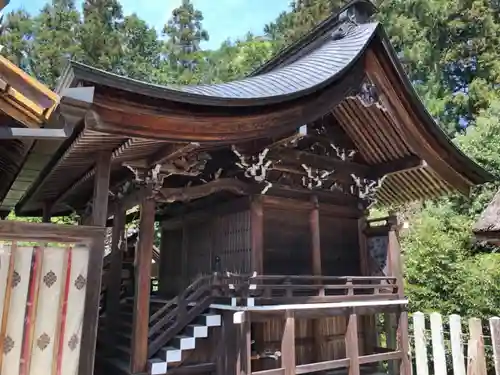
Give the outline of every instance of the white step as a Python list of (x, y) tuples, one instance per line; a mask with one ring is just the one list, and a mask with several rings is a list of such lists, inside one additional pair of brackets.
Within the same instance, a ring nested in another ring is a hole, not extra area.
[(193, 337), (198, 338), (207, 338), (208, 336), (208, 327), (205, 325), (191, 324), (186, 327), (186, 334)]
[(166, 373), (167, 371), (167, 362), (161, 360), (161, 359), (157, 358), (153, 358), (153, 359), (148, 360), (148, 370), (149, 374), (154, 375), (162, 375)]
[(177, 337), (176, 335), (172, 341), (172, 345), (177, 348), (181, 350), (189, 350), (194, 349), (196, 345), (195, 346), (196, 338), (194, 337), (186, 336), (182, 335), (178, 335)]
[(169, 346), (171, 347), (163, 347), (160, 351), (160, 358), (168, 363), (179, 362), (182, 360), (182, 350), (174, 347)]
[(212, 313), (208, 313), (202, 314), (201, 313), (200, 318), (207, 327), (216, 327), (221, 326), (221, 316), (220, 314)]

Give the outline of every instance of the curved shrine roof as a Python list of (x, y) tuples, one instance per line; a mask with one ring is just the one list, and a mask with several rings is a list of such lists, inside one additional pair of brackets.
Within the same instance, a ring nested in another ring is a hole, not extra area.
[[(125, 161), (148, 158), (175, 143), (179, 144), (200, 143), (204, 148), (229, 147), (234, 144), (283, 135), (330, 114), (351, 140), (367, 166), (376, 166), (417, 156), (424, 162), (422, 166), (388, 175), (377, 195), (381, 202), (391, 204), (431, 197), (456, 190), (467, 193), (471, 186), (490, 180), (491, 176), (457, 149), (432, 119), (413, 89), (400, 64), (382, 27), (377, 23), (354, 22), (351, 11), (371, 10), (369, 1), (356, 0), (321, 24), (300, 41), (269, 62), (253, 76), (233, 82), (209, 85), (166, 87), (142, 82), (110, 73), (72, 61), (60, 82), (59, 89), (62, 95), (80, 87), (87, 88), (92, 92), (90, 100), (82, 101), (77, 96), (62, 98), (61, 111), (74, 120), (77, 126), (73, 136), (61, 145), (52, 160), (43, 168), (17, 207), (18, 214), (32, 215), (39, 213), (43, 202), (56, 202), (55, 213), (67, 211), (68, 201), (92, 191), (94, 156), (97, 151), (111, 152), (115, 170)], [(368, 78), (380, 92), (377, 105), (367, 104), (359, 98), (360, 88)]]
[(340, 77), (344, 71), (348, 70), (362, 53), (375, 33), (378, 23), (370, 23), (358, 25), (349, 25), (339, 32), (338, 39), (331, 36), (318, 48), (290, 64), (262, 74), (227, 83), (177, 86), (164, 86), (152, 84), (117, 75), (76, 62), (71, 62), (68, 67), (78, 79), (84, 81), (114, 88), (153, 98), (185, 103), (214, 106), (251, 106), (271, 104), (296, 99), (318, 90)]

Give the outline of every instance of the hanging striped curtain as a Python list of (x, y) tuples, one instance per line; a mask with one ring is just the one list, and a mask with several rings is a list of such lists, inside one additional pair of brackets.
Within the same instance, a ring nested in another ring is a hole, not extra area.
[(89, 251), (88, 246), (66, 247), (45, 247), (41, 246), (23, 247), (14, 243), (0, 247), (0, 375), (76, 375), (78, 370), (88, 269)]

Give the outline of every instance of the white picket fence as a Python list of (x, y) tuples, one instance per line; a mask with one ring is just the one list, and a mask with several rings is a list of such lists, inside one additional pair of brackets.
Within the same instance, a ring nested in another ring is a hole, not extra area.
[(425, 314), (418, 312), (412, 314), (413, 328), (412, 342), (414, 351), (413, 358), (416, 371), (416, 375), (445, 375), (449, 373), (456, 375), (484, 375), (491, 374), (500, 375), (500, 317), (491, 317), (487, 325), (477, 318), (472, 318), (464, 323), (459, 315), (451, 315), (445, 319), (438, 313), (430, 313), (427, 319)]

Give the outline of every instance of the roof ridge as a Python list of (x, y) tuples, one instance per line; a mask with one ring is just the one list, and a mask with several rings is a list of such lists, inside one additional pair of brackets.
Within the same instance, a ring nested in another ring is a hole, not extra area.
[[(323, 37), (334, 29), (348, 20), (344, 16), (351, 9), (357, 9), (359, 14), (363, 13), (366, 14), (365, 21), (378, 11), (375, 5), (369, 0), (351, 0), (337, 11), (333, 13), (307, 33), (296, 41), (282, 49), (278, 53), (265, 63), (260, 66), (248, 75), (250, 77), (266, 73), (278, 67), (283, 64), (287, 63), (286, 65), (292, 63), (303, 55), (318, 47)], [(317, 39), (318, 43), (311, 43)]]

